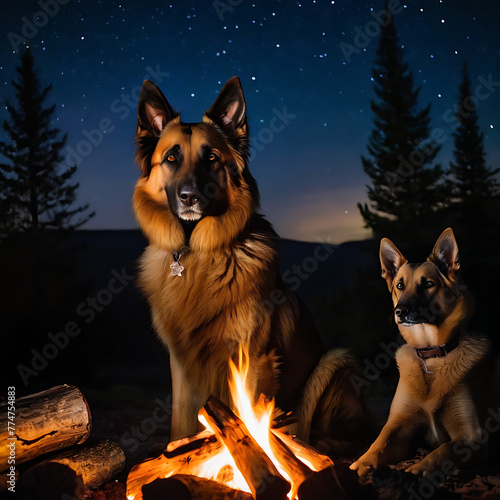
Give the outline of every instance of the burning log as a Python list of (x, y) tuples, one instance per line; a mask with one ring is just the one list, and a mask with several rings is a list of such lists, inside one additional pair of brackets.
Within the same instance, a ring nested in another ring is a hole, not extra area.
[[(174, 498), (178, 500), (230, 499), (287, 500), (288, 496), (296, 500), (344, 500), (361, 497), (349, 482), (351, 478), (343, 471), (342, 464), (336, 467), (329, 458), (305, 444), (270, 427), (275, 402), (262, 395), (254, 405), (246, 389), (246, 378), (248, 367), (240, 356), (239, 368), (230, 360), (229, 364), (232, 377), (229, 382), (232, 399), (241, 418), (215, 397), (211, 396), (199, 413), (199, 420), (209, 429), (195, 435), (170, 443), (162, 456), (139, 464), (132, 469), (127, 480), (127, 499), (132, 500), (150, 500)], [(286, 415), (287, 421), (292, 417)]]
[(143, 500), (252, 500), (253, 498), (251, 494), (231, 488), (212, 480), (190, 475), (184, 475), (180, 474), (164, 479), (158, 479), (150, 484), (143, 486)]
[[(35, 458), (46, 453), (59, 450), (77, 444), (81, 444), (88, 438), (91, 428), (91, 417), (89, 408), (85, 398), (78, 388), (66, 385), (61, 385), (42, 392), (19, 398), (16, 402), (15, 428), (8, 426), (8, 418), (7, 403), (0, 404), (0, 442), (9, 443), (9, 438), (16, 437), (16, 464), (20, 464)], [(3, 445), (0, 449), (0, 472), (6, 469), (9, 449)]]
[[(167, 451), (159, 457), (147, 460), (138, 464), (131, 469), (127, 479), (127, 496), (132, 492), (136, 492), (141, 491), (141, 486), (150, 483), (157, 479), (163, 479), (167, 476), (178, 474), (196, 474), (200, 467), (211, 457), (221, 451), (222, 445), (217, 439), (214, 434), (205, 438), (199, 439), (186, 438), (172, 443), (171, 452)], [(139, 495), (134, 498), (140, 500)]]
[(292, 495), (294, 499), (296, 497), (300, 500), (312, 500), (323, 499), (348, 500), (350, 497), (346, 492), (337, 475), (335, 467), (329, 458), (318, 453), (318, 452), (307, 445), (297, 443), (291, 437), (298, 455), (304, 457), (309, 456), (315, 464), (321, 467), (330, 463), (331, 465), (316, 472), (303, 463), (289, 447), (277, 436), (281, 433), (271, 433), (270, 443), (273, 452), (280, 464), (289, 476), (293, 478)]
[(125, 455), (118, 445), (108, 440), (104, 440), (92, 446), (86, 446), (73, 450), (69, 450), (36, 465), (21, 475), (19, 484), (21, 492), (28, 492), (32, 495), (47, 498), (60, 499), (64, 493), (76, 498), (84, 498), (90, 489), (98, 487), (111, 479), (123, 469), (126, 460)]
[(315, 449), (304, 442), (296, 438), (273, 429), (270, 430), (275, 435), (291, 449), (296, 456), (303, 459), (309, 463), (314, 470), (320, 471), (334, 465), (333, 461), (327, 456), (320, 453)]
[(250, 488), (253, 496), (257, 500), (273, 500), (286, 499), (291, 486), (280, 474), (269, 458), (251, 435), (243, 421), (232, 412), (229, 408), (216, 398), (211, 396), (200, 412), (214, 430), (217, 436), (226, 446)]
[[(271, 441), (271, 445), (275, 454), (279, 459), (283, 456), (283, 463), (280, 459), (280, 464), (288, 471), (285, 467), (285, 462), (291, 462), (293, 457), (299, 457), (306, 461), (316, 472), (309, 469), (310, 472), (304, 472), (300, 470), (290, 472), (291, 477), (294, 477), (294, 482), (298, 484), (297, 496), (299, 500), (315, 500), (319, 498), (324, 500), (329, 499), (342, 500), (351, 498), (354, 489), (358, 489), (357, 477), (352, 485), (350, 480), (342, 476), (343, 481), (340, 480), (338, 473), (340, 469), (334, 465), (330, 458), (322, 454), (304, 442), (275, 430), (271, 428), (271, 431), (276, 440), (280, 441), (290, 451), (286, 453), (286, 458), (273, 447), (274, 440)], [(291, 452), (291, 456), (287, 455)]]
[(294, 454), (276, 435), (271, 433), (270, 438), (270, 442), (271, 448), (275, 456), (289, 477), (293, 478), (294, 487), (292, 492), (292, 496), (295, 496), (297, 487), (305, 481), (315, 475), (315, 472), (312, 470), (300, 460)]
[(182, 450), (186, 450), (190, 447), (195, 448), (202, 444), (208, 438), (215, 436), (213, 432), (207, 429), (190, 436), (174, 441), (169, 442), (167, 445), (166, 452), (170, 454), (181, 448)]

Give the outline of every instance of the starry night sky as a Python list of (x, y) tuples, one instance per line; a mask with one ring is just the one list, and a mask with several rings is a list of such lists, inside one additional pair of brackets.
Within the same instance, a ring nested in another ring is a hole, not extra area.
[[(199, 121), (227, 79), (235, 75), (240, 76), (245, 94), (254, 154), (249, 166), (261, 189), (262, 209), (282, 237), (311, 241), (321, 240), (334, 243), (368, 237), (355, 203), (365, 200), (368, 179), (362, 170), (360, 156), (366, 154), (367, 138), (373, 126), (370, 100), (373, 96), (371, 75), (378, 39), (374, 14), (384, 9), (385, 1), (309, 0), (294, 1), (264, 0), (168, 1), (96, 0), (3, 0), (0, 22), (0, 82), (3, 100), (13, 97), (12, 81), (24, 38), (28, 37), (42, 83), (54, 85), (46, 104), (57, 104), (57, 126), (68, 134), (67, 153), (79, 154), (68, 158), (78, 162), (79, 202), (88, 202), (98, 214), (84, 227), (90, 229), (125, 229), (137, 227), (129, 204), (139, 171), (133, 162), (136, 104), (144, 77), (155, 81), (186, 122)], [(480, 101), (478, 112), (489, 166), (498, 167), (500, 158), (500, 3), (496, 0), (391, 0), (396, 10), (395, 21), (415, 83), (422, 86), (419, 107), (432, 103), (432, 128), (442, 128), (448, 137), (437, 159), (446, 166), (450, 161), (453, 144), (450, 119), (456, 101), (464, 60), (468, 61), (473, 90), (483, 81), (489, 82), (489, 96)], [(2, 105), (0, 120), (8, 117)], [(107, 132), (102, 134), (95, 131), (100, 127)], [(50, 14), (43, 14), (43, 4)]]

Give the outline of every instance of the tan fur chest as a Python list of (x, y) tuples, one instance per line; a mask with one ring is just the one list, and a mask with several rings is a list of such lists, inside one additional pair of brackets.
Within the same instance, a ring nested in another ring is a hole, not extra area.
[(451, 395), (460, 390), (469, 379), (472, 369), (488, 352), (489, 344), (485, 339), (472, 337), (464, 337), (457, 348), (443, 357), (428, 359), (424, 361), (417, 356), (413, 348), (409, 345), (402, 346), (396, 353), (396, 359), (400, 373), (400, 379), (414, 402), (419, 404), (422, 409), (428, 414), (435, 414), (439, 407), (446, 403)]
[[(192, 347), (193, 341), (199, 331), (203, 330), (204, 348), (221, 349), (227, 352), (232, 352), (232, 345), (247, 345), (254, 331), (267, 332), (266, 323), (270, 323), (265, 304), (266, 288), (272, 288), (269, 278), (269, 269), (266, 263), (249, 259), (242, 250), (233, 250), (233, 254), (213, 253), (209, 255), (187, 253), (181, 257), (180, 261), (184, 268), (181, 276), (171, 276), (170, 265), (173, 261), (173, 256), (168, 252), (150, 245), (144, 253), (140, 263), (141, 272), (139, 282), (149, 299), (155, 326), (159, 335), (169, 348), (179, 355), (191, 344), (190, 351), (197, 352)], [(262, 304), (262, 309), (255, 308), (255, 302)]]

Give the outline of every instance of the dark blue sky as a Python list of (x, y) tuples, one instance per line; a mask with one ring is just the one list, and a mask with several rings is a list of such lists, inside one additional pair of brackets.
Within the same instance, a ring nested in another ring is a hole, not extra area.
[[(57, 104), (57, 125), (68, 134), (68, 159), (78, 162), (79, 201), (88, 202), (97, 213), (86, 228), (136, 228), (129, 201), (139, 172), (133, 162), (136, 103), (144, 77), (156, 82), (185, 121), (199, 121), (227, 79), (238, 74), (245, 92), (254, 153), (250, 168), (261, 189), (262, 209), (282, 236), (296, 239), (338, 242), (366, 237), (355, 203), (365, 200), (367, 178), (362, 170), (360, 156), (366, 153), (367, 138), (373, 126), (369, 100), (373, 97), (371, 73), (378, 40), (376, 14), (384, 8), (385, 1), (306, 0), (302, 1), (252, 0), (180, 1), (4, 0), (0, 26), (0, 81), (3, 99), (13, 96), (11, 82), (20, 59), (17, 50), (28, 37), (42, 83), (54, 85), (48, 102)], [(498, 166), (500, 155), (500, 3), (495, 0), (411, 0), (406, 2), (391, 0), (395, 21), (415, 83), (422, 86), (420, 107), (432, 103), (432, 128), (442, 128), (447, 138), (437, 160), (446, 165), (450, 161), (453, 144), (451, 123), (463, 61), (468, 60), (474, 92), (482, 84), (479, 116), (490, 166)]]

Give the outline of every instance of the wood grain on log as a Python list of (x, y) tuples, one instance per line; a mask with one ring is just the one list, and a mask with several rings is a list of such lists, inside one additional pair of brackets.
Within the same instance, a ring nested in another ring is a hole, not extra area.
[(21, 491), (29, 491), (34, 497), (49, 498), (61, 498), (60, 487), (64, 488), (64, 492), (76, 498), (85, 497), (85, 492), (102, 485), (110, 480), (122, 470), (126, 461), (125, 454), (117, 444), (108, 440), (103, 440), (94, 445), (86, 445), (63, 452), (32, 467), (22, 474), (19, 482)]
[[(61, 385), (42, 392), (19, 398), (16, 402), (15, 420), (16, 466), (46, 453), (59, 450), (73, 445), (83, 443), (89, 436), (91, 429), (91, 414), (86, 400), (78, 388), (66, 385)], [(8, 427), (7, 423), (8, 417), (7, 402), (0, 404), (0, 442), (8, 442)], [(3, 446), (0, 449), (0, 471), (6, 470), (8, 452), (7, 447)]]

